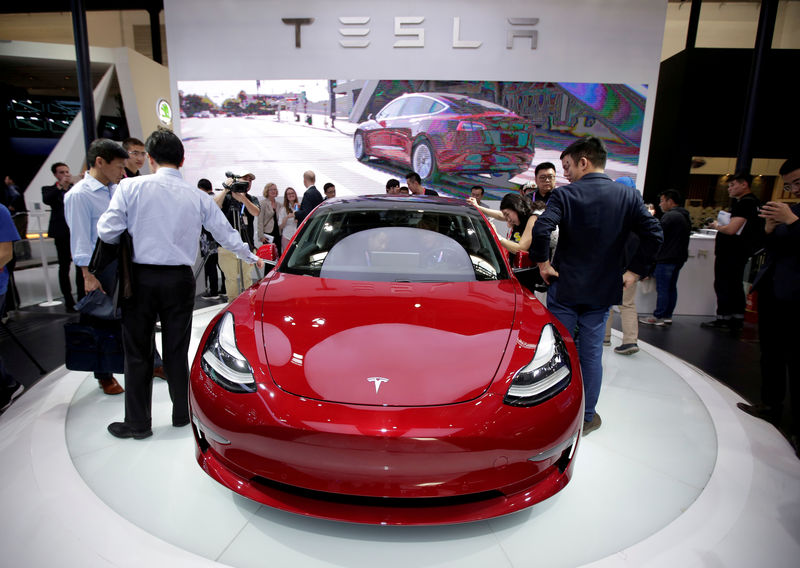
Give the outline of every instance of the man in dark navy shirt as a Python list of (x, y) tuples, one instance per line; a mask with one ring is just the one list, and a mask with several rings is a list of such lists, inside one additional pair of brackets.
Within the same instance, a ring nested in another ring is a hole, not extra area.
[[(611, 180), (604, 172), (607, 154), (605, 146), (599, 138), (590, 136), (578, 140), (565, 149), (561, 156), (565, 176), (571, 183), (552, 192), (547, 207), (535, 224), (531, 258), (538, 264), (542, 278), (549, 284), (547, 307), (572, 335), (576, 335), (585, 393), (584, 435), (600, 427), (601, 421), (595, 410), (602, 382), (602, 348), (606, 320), (610, 306), (621, 304), (623, 286), (628, 286), (647, 272), (663, 239), (660, 224), (647, 210), (637, 190)], [(640, 243), (637, 254), (626, 271), (624, 249), (630, 232), (639, 235)], [(559, 227), (559, 239), (552, 265), (549, 260), (550, 233)]]

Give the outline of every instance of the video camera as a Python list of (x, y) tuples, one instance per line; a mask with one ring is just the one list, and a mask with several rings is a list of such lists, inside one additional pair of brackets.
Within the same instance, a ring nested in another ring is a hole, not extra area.
[(235, 193), (247, 193), (250, 187), (250, 181), (241, 178), (247, 177), (247, 173), (245, 176), (240, 176), (236, 175), (231, 172), (226, 172), (225, 174), (228, 179), (221, 185), (228, 191)]

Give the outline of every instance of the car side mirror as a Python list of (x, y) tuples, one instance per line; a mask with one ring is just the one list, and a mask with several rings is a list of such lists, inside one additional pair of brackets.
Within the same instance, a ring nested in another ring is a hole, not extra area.
[(546, 292), (548, 288), (541, 276), (538, 267), (536, 265), (522, 268), (512, 268), (513, 273), (514, 275), (524, 287), (533, 292)]
[(272, 269), (276, 266), (278, 258), (277, 247), (274, 243), (268, 243), (261, 246), (257, 251), (256, 255), (263, 260), (265, 265), (269, 265)]

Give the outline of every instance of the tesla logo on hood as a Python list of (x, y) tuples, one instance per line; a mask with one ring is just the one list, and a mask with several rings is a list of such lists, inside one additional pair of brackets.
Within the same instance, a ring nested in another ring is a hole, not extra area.
[(377, 394), (382, 383), (387, 382), (390, 380), (388, 378), (378, 377), (371, 377), (366, 379), (369, 382), (373, 382), (375, 386), (375, 390)]

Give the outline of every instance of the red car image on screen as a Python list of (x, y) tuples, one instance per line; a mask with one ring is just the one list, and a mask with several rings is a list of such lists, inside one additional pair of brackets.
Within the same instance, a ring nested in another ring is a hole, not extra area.
[(415, 93), (403, 95), (389, 103), (373, 118), (359, 124), (354, 136), (354, 150), (356, 158), (361, 161), (376, 158), (389, 161), (417, 172), (424, 180), (434, 180), (442, 173), (453, 175), (489, 173), (501, 173), (513, 176), (527, 170), (533, 161), (535, 128), (532, 123), (505, 108), (490, 102), (461, 95), (442, 93)]
[(353, 522), (394, 525), (457, 523), (489, 518), (521, 510), (556, 494), (571, 478), (583, 420), (583, 388), (575, 344), (565, 329), (517, 279), (483, 214), (461, 200), (431, 197), (367, 196), (326, 200), (308, 217), (275, 267), (216, 316), (204, 333), (191, 369), (190, 403), (197, 460), (205, 472), (227, 488), (260, 503), (302, 515)]

